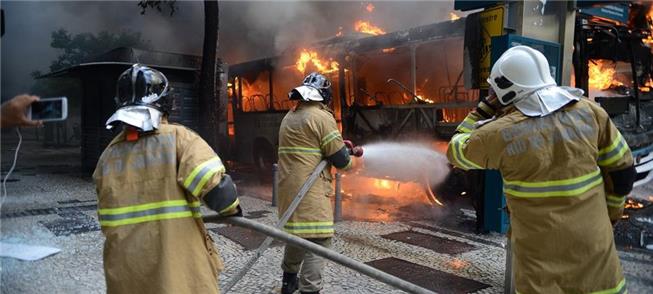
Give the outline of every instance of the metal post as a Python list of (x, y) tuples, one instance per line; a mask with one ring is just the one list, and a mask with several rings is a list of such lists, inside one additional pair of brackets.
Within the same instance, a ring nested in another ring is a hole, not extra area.
[(508, 237), (506, 245), (506, 261), (504, 277), (504, 294), (514, 294), (515, 292), (513, 280), (514, 276), (514, 273), (512, 269), (512, 261), (513, 257), (511, 247), (511, 242)]
[(335, 193), (334, 214), (334, 221), (339, 223), (342, 219), (342, 185), (341, 180), (342, 176), (338, 171), (335, 176)]
[[(277, 223), (275, 228), (279, 229), (283, 228), (308, 192), (324, 169), (328, 163), (326, 159), (321, 161), (301, 187), (297, 194)], [(267, 237), (257, 249), (254, 255), (234, 277), (234, 278), (227, 283), (223, 290), (224, 293), (228, 293), (231, 288), (241, 280), (267, 249), (271, 244), (273, 240), (273, 237)]]
[(410, 293), (421, 294), (434, 294), (434, 292), (394, 276), (358, 261), (309, 241), (255, 221), (241, 217), (220, 217), (216, 215), (204, 216), (204, 222), (222, 222), (246, 228), (267, 235), (291, 245), (302, 248), (324, 258), (366, 275), (371, 278)]
[(278, 196), (278, 165), (279, 164), (275, 163), (272, 166), (273, 177), (272, 178), (272, 197), (271, 204), (272, 208), (277, 206)]

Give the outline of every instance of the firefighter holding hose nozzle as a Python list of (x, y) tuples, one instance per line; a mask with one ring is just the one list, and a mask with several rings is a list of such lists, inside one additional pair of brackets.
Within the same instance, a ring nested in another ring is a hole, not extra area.
[(632, 156), (627, 143), (601, 107), (583, 96), (582, 90), (558, 86), (550, 74), (549, 65), (543, 54), (527, 46), (516, 46), (506, 51), (494, 64), (488, 82), (495, 94), (482, 100), (457, 128), (457, 132), (450, 142), (447, 154), (451, 163), (462, 169), (493, 169), (501, 171), (511, 225), (509, 237), (513, 251), (514, 286), (518, 293), (626, 293), (625, 280), (615, 246), (611, 224), (621, 219), (626, 195), (631, 191), (635, 175)]
[[(363, 149), (342, 138), (332, 111), (329, 107), (332, 98), (330, 81), (324, 76), (318, 73), (311, 73), (306, 77), (301, 85), (295, 88), (288, 94), (290, 100), (298, 101), (297, 105), (287, 113), (281, 123), (279, 134), (278, 162), (279, 168), (279, 215), (283, 215), (306, 180), (320, 162), (326, 158), (328, 165), (321, 171), (320, 178), (315, 182), (284, 227), (284, 231), (298, 236), (325, 247), (330, 247), (334, 233), (333, 210), (330, 199), (332, 183), (331, 166), (345, 170), (351, 168), (353, 161), (350, 156), (362, 156)], [(324, 259), (310, 252), (286, 244), (282, 266), (283, 271), (282, 294), (290, 294), (299, 289), (301, 293), (318, 293), (322, 288), (322, 276), (324, 265)]]
[(223, 267), (219, 254), (205, 228), (200, 211), (200, 200), (223, 216), (242, 215), (235, 186), (220, 159), (212, 149), (200, 136), (183, 126), (168, 123), (167, 118), (173, 104), (167, 79), (160, 71), (136, 63), (120, 75), (117, 82), (116, 101), (119, 109), (107, 120), (107, 128), (120, 127), (124, 128), (106, 148), (100, 158), (93, 176), (97, 187), (98, 201), (98, 217), (102, 231), (106, 238), (104, 246), (104, 271), (108, 293), (219, 293), (218, 276)]

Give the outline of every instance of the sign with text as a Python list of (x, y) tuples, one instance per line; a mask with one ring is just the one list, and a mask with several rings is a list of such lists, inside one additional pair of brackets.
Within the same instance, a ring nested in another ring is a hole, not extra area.
[(479, 80), (481, 89), (487, 89), (489, 85), (486, 80), (489, 76), (491, 65), (491, 51), (492, 53), (491, 43), (492, 37), (500, 36), (503, 35), (504, 7), (502, 6), (498, 6), (493, 8), (487, 9), (480, 13), (481, 34), (482, 38), (481, 39), (482, 43), (480, 55)]

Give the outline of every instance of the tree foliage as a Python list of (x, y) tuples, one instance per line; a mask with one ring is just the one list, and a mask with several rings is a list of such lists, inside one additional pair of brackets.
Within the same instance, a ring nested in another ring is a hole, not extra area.
[(62, 28), (51, 33), (51, 47), (62, 50), (62, 53), (51, 63), (50, 70), (55, 71), (81, 63), (94, 56), (101, 54), (118, 47), (134, 47), (144, 49), (150, 48), (150, 42), (143, 39), (141, 33), (128, 31), (124, 31), (119, 33), (114, 33), (103, 31), (96, 34), (88, 33), (82, 33), (74, 35)]
[(149, 8), (157, 9), (161, 14), (165, 8), (169, 9), (170, 11), (170, 16), (172, 16), (176, 10), (176, 0), (141, 0), (143, 1), (139, 1), (138, 6), (141, 7), (141, 14), (145, 14), (146, 10)]

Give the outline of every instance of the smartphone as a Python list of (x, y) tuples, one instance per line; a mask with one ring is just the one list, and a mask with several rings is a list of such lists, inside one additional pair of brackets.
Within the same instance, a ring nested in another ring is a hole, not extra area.
[(54, 97), (52, 98), (43, 98), (31, 104), (27, 114), (28, 119), (33, 120), (40, 120), (44, 122), (62, 121), (66, 119), (68, 114), (68, 108), (67, 97)]

